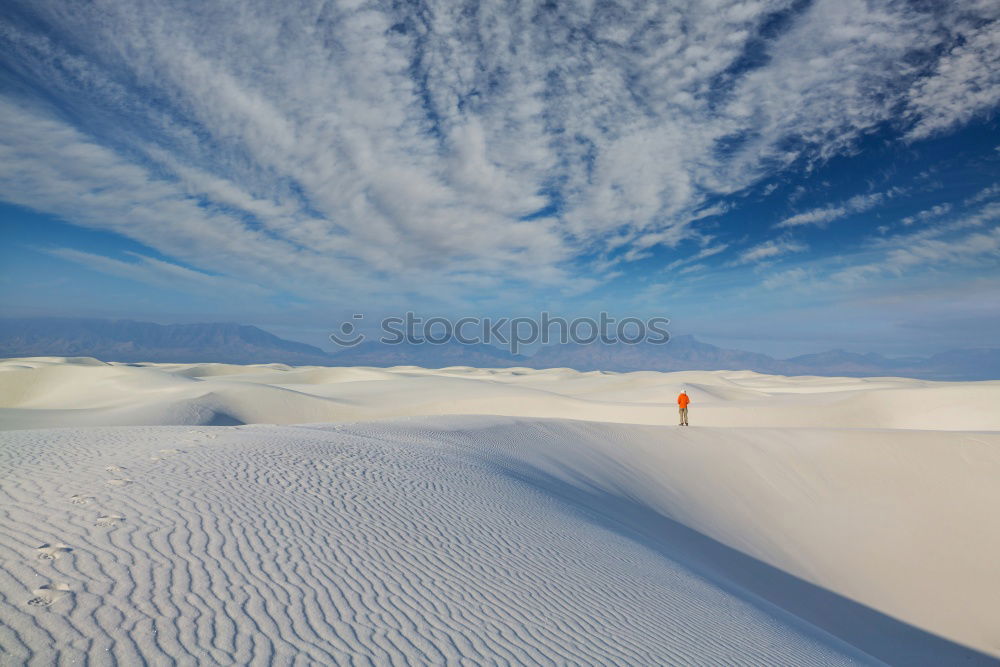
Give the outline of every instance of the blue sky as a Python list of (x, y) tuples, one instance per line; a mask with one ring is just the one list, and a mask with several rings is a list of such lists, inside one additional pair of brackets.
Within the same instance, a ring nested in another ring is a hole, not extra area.
[(0, 24), (0, 304), (6, 314), (124, 317), (162, 322), (238, 321), (316, 344), (353, 312), (376, 318), (410, 309), (428, 315), (532, 315), (543, 309), (564, 315), (667, 316), (674, 332), (781, 356), (838, 347), (891, 354), (924, 354), (955, 347), (997, 346), (1000, 336), (1000, 6), (995, 2), (918, 3), (876, 0), (502, 3), (272, 2), (88, 3), (8, 0)]

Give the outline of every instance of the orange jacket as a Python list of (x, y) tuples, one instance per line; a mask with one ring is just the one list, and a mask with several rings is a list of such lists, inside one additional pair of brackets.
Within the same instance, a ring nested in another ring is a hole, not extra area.
[(680, 393), (677, 399), (678, 406), (682, 408), (686, 408), (690, 402), (689, 396), (685, 393)]

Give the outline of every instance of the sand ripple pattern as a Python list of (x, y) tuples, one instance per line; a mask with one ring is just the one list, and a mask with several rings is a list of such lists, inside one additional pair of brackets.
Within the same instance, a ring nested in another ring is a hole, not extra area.
[(324, 430), (292, 427), (229, 428), (133, 427), (15, 431), (0, 434), (0, 602), (2, 662), (131, 664), (415, 664), (672, 665), (855, 664), (866, 659), (829, 636), (720, 587), (619, 533), (588, 520), (587, 513), (416, 431), (373, 425)]

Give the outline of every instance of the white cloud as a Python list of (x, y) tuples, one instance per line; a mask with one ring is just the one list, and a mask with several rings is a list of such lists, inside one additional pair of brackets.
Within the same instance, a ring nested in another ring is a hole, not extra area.
[[(495, 291), (512, 280), (577, 289), (597, 283), (580, 278), (575, 259), (617, 253), (606, 265), (648, 257), (654, 246), (676, 247), (683, 239), (704, 239), (703, 218), (721, 211), (713, 198), (738, 191), (793, 164), (807, 166), (846, 150), (905, 106), (914, 138), (949, 127), (995, 104), (996, 31), (984, 22), (991, 5), (939, 6), (931, 14), (897, 0), (818, 0), (803, 7), (786, 0), (736, 0), (680, 5), (626, 0), (616, 12), (607, 3), (565, 2), (555, 11), (534, 3), (478, 2), (474, 13), (455, 2), (342, 5), (248, 1), (230, 13), (211, 3), (88, 3), (36, 2), (0, 20), (0, 63), (26, 84), (5, 89), (0, 110), (0, 197), (88, 226), (118, 232), (203, 271), (312, 294), (394, 295), (404, 291), (444, 296)], [(823, 224), (879, 203), (863, 197), (789, 218), (778, 225)], [(778, 11), (788, 13), (787, 27), (772, 37), (761, 32)], [(739, 64), (754, 49), (762, 56), (752, 69)], [(756, 253), (797, 252), (766, 245)]]
[(869, 244), (872, 248), (883, 249), (896, 247), (901, 243), (912, 243), (926, 240), (953, 236), (957, 233), (972, 228), (983, 228), (1000, 219), (1000, 202), (992, 202), (959, 217), (954, 217), (947, 222), (938, 221), (917, 231), (906, 232), (883, 238), (869, 240)]
[(709, 267), (705, 264), (699, 263), (697, 264), (691, 265), (678, 270), (677, 274), (685, 275), (689, 274), (703, 271)]
[[(843, 292), (845, 287), (857, 289), (870, 288), (886, 278), (921, 275), (929, 271), (943, 270), (956, 271), (996, 267), (1000, 260), (1000, 203), (991, 203), (974, 212), (945, 223), (939, 223), (914, 231), (869, 238), (865, 247), (853, 253), (809, 260), (793, 268), (766, 275), (760, 284), (767, 289), (795, 288), (812, 293)], [(777, 254), (777, 250), (764, 244), (744, 253), (765, 260)]]
[(957, 31), (961, 36), (962, 42), (953, 46), (938, 62), (932, 75), (917, 80), (907, 96), (908, 112), (917, 121), (907, 135), (912, 139), (920, 139), (951, 128), (978, 115), (984, 115), (995, 109), (1000, 100), (1000, 27), (997, 22), (1000, 17), (1000, 6), (995, 3), (982, 3), (977, 14), (988, 21), (977, 27), (959, 26)]
[(950, 212), (952, 208), (951, 204), (946, 203), (937, 205), (919, 212), (912, 216), (908, 216), (900, 220), (904, 226), (909, 226), (917, 222), (922, 222), (943, 216)]
[(784, 219), (773, 226), (777, 228), (786, 228), (807, 225), (823, 226), (832, 221), (851, 215), (869, 210), (881, 204), (888, 196), (884, 193), (874, 193), (866, 195), (857, 195), (839, 204), (811, 210)]
[(665, 267), (665, 271), (671, 271), (686, 264), (688, 264), (720, 254), (729, 248), (729, 244), (725, 243), (721, 243), (705, 247), (693, 254), (671, 262)]
[(1000, 204), (988, 204), (978, 211), (945, 224), (938, 225), (916, 232), (872, 240), (871, 245), (877, 256), (874, 260), (869, 256), (868, 261), (857, 261), (852, 265), (831, 273), (830, 278), (835, 282), (858, 285), (874, 277), (889, 275), (903, 275), (918, 269), (925, 270), (946, 266), (966, 269), (984, 265), (995, 265), (1000, 258), (1000, 226), (995, 226), (1000, 219)]
[(882, 275), (885, 267), (877, 264), (859, 264), (842, 269), (832, 273), (830, 278), (834, 284), (854, 286), (865, 284), (871, 277), (875, 276)]
[(83, 265), (93, 270), (115, 276), (164, 288), (181, 290), (197, 294), (205, 294), (208, 290), (214, 297), (230, 293), (259, 296), (269, 295), (271, 290), (223, 276), (211, 275), (133, 252), (127, 253), (137, 261), (131, 262), (68, 248), (52, 248), (42, 250), (51, 255)]
[(808, 246), (803, 243), (791, 240), (770, 240), (742, 251), (733, 263), (737, 265), (742, 264), (756, 263), (766, 259), (771, 259), (786, 254), (794, 252), (801, 252), (807, 250)]
[(765, 278), (760, 284), (766, 289), (778, 289), (800, 285), (809, 279), (809, 273), (803, 268), (798, 267), (784, 271), (772, 274)]
[(903, 247), (890, 251), (887, 256), (885, 266), (887, 270), (899, 273), (915, 266), (945, 263), (958, 263), (983, 257), (1000, 257), (1000, 228), (995, 228), (987, 231), (970, 233), (958, 238), (946, 239), (922, 239)]
[(963, 205), (967, 206), (977, 204), (1000, 197), (1000, 183), (994, 183), (994, 184), (983, 189), (963, 202)]

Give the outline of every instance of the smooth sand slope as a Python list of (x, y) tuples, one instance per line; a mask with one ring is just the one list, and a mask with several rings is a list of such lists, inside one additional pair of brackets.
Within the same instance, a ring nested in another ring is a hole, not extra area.
[[(902, 379), (780, 378), (745, 372), (612, 374), (521, 370), (244, 367), (217, 365), (116, 365), (56, 358), (5, 361), (0, 372), (0, 425), (10, 430), (0, 435), (0, 618), (0, 648), (12, 662), (114, 657), (122, 664), (184, 660), (224, 664), (278, 660), (434, 664), (449, 662), (591, 664), (986, 664), (1000, 656), (1000, 578), (995, 564), (1000, 556), (1000, 450), (999, 383), (936, 383)], [(683, 384), (693, 400), (690, 429), (674, 427), (673, 398)]]

